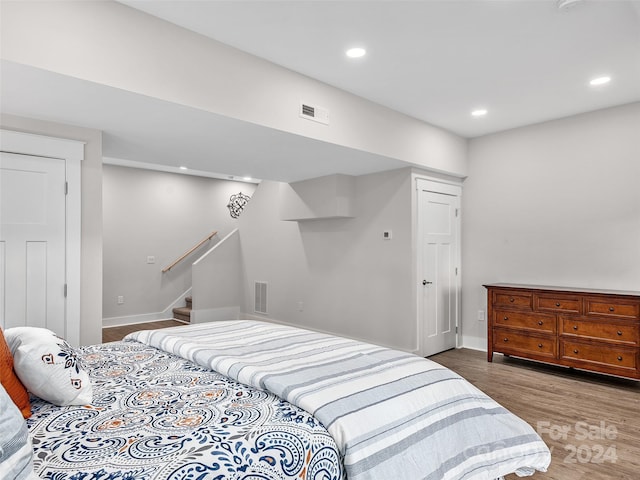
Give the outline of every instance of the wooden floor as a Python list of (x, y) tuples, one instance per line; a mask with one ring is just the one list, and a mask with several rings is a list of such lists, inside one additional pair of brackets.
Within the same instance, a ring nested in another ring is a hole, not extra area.
[(177, 320), (164, 320), (160, 321), (151, 322), (127, 325), (114, 327), (103, 328), (102, 333), (102, 342), (104, 343), (122, 340), (127, 334), (140, 330), (157, 329), (185, 325), (185, 323)]
[[(496, 354), (492, 363), (486, 362), (486, 353), (464, 349), (447, 351), (429, 358), (458, 373), (498, 402), (534, 427), (552, 451), (552, 463), (547, 473), (536, 473), (532, 479), (579, 480), (640, 479), (640, 382), (539, 364)], [(512, 480), (519, 477), (511, 475), (506, 478)]]

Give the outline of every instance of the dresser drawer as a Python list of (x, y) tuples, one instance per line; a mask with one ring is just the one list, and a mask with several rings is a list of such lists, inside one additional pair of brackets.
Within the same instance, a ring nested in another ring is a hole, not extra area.
[(640, 341), (640, 325), (631, 323), (613, 323), (582, 319), (560, 316), (560, 323), (561, 333), (564, 335), (576, 336), (584, 338), (600, 339), (630, 345), (638, 345)]
[(568, 313), (574, 313), (579, 314), (582, 310), (582, 302), (580, 296), (555, 295), (557, 294), (547, 295), (540, 294), (535, 296), (535, 302), (536, 310), (541, 311), (561, 312)]
[(611, 345), (589, 344), (565, 340), (561, 340), (560, 352), (562, 360), (578, 361), (598, 365), (602, 365), (625, 369), (629, 369), (633, 370), (637, 369), (637, 361), (638, 353), (636, 349), (617, 347)]
[(554, 358), (556, 357), (556, 336), (533, 335), (520, 332), (516, 333), (506, 329), (499, 328), (495, 328), (493, 332), (493, 350), (504, 353), (517, 355), (520, 353), (527, 355)]
[(586, 298), (586, 314), (590, 315), (609, 316), (623, 318), (640, 319), (640, 303), (636, 302), (625, 302), (622, 300), (617, 300), (607, 301), (606, 299)]
[(530, 292), (519, 292), (497, 291), (493, 293), (493, 305), (497, 307), (517, 307), (532, 310), (533, 306), (533, 294)]
[(524, 329), (546, 333), (555, 334), (557, 330), (556, 325), (556, 319), (555, 315), (549, 315), (507, 310), (495, 310), (493, 322), (496, 327), (508, 327), (520, 329)]

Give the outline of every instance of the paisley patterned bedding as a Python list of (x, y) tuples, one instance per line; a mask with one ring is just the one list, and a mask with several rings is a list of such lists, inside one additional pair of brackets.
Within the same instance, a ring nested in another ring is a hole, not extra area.
[(28, 423), (33, 442), (35, 471), (42, 478), (54, 480), (231, 479), (344, 479), (342, 462), (335, 443), (325, 428), (311, 415), (272, 394), (247, 386), (173, 355), (135, 342), (116, 342), (80, 348), (81, 363), (90, 373), (94, 391), (94, 400), (91, 406), (58, 407), (33, 397), (33, 414)]

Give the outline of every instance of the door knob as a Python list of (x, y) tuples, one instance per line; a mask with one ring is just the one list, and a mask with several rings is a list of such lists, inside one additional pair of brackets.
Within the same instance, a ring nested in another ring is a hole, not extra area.
[(423, 286), (430, 284), (434, 283), (426, 280), (423, 280), (422, 283)]

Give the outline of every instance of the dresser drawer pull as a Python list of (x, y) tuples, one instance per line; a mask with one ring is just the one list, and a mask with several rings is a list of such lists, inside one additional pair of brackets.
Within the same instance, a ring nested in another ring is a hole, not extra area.
[(538, 344), (539, 349), (540, 348), (543, 348), (543, 344), (539, 343), (541, 344)]
[(609, 311), (612, 312), (614, 312), (615, 308), (614, 310), (614, 307), (609, 307)]
[(574, 330), (578, 330), (578, 326), (576, 325), (574, 325), (573, 328)]
[(560, 307), (561, 306), (560, 302), (556, 302), (555, 305), (556, 307)]
[(510, 318), (508, 316), (504, 316), (503, 320), (506, 321)]
[(617, 357), (618, 361), (622, 361), (623, 359), (623, 357), (621, 356), (619, 356)]
[(542, 326), (543, 325), (543, 321), (538, 321), (538, 325)]
[(574, 349), (573, 352), (574, 354), (578, 354), (578, 349)]
[(618, 330), (617, 333), (617, 335), (622, 336), (623, 332), (622, 334), (622, 331)]
[(510, 297), (509, 302), (513, 303), (515, 300), (513, 297)]
[(504, 340), (504, 342), (508, 342), (508, 338), (505, 337)]

